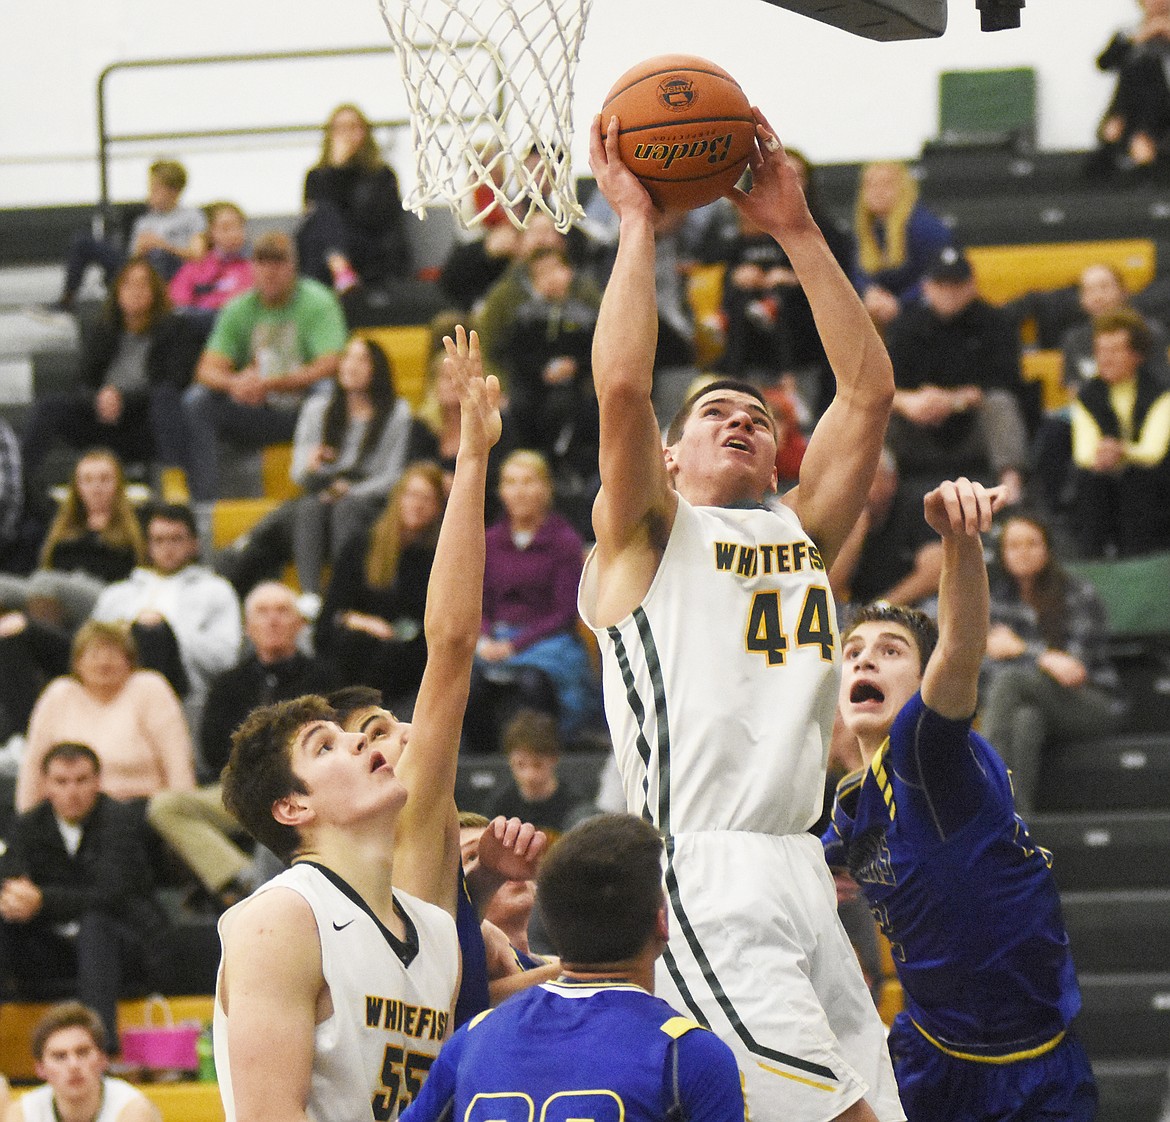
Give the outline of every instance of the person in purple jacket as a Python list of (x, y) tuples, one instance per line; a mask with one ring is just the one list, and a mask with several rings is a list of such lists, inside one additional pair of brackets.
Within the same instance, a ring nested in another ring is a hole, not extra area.
[(553, 509), (553, 488), (549, 467), (543, 456), (529, 449), (513, 452), (501, 466), (499, 493), (506, 515), (487, 530), (482, 624), (465, 727), (465, 744), (469, 749), (491, 751), (497, 746), (497, 732), (506, 714), (521, 706), (555, 712), (562, 737), (573, 739), (600, 709), (600, 695), (586, 651), (577, 632), (576, 589), (583, 563), (583, 541), (565, 517)]

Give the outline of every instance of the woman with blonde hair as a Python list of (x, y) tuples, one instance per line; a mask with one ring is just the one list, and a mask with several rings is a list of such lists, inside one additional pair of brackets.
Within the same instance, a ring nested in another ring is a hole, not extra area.
[(76, 463), (69, 485), (42, 545), (38, 569), (27, 577), (0, 573), (0, 603), (6, 609), (23, 611), (42, 622), (72, 630), (89, 616), (100, 592), (111, 582), (124, 579), (146, 558), (145, 541), (139, 519), (128, 496), (121, 462), (111, 450), (99, 448), (85, 452)]
[(569, 740), (582, 731), (600, 711), (600, 695), (587, 654), (577, 632), (577, 589), (583, 565), (584, 543), (569, 521), (554, 508), (551, 468), (541, 453), (523, 448), (508, 455), (501, 466), (499, 492), (505, 515), (487, 530), (482, 624), (465, 723), (465, 737), (469, 748), (490, 751), (496, 747), (497, 731), (515, 708), (528, 707), (555, 713), (562, 736)]
[(336, 661), (344, 682), (375, 687), (393, 707), (406, 709), (418, 688), (426, 662), (426, 647), (422, 629), (428, 583), (445, 502), (442, 470), (434, 462), (421, 461), (407, 465), (370, 532), (351, 539), (338, 558), (317, 623), (315, 642), (318, 653)]
[(161, 673), (137, 668), (137, 649), (128, 629), (122, 624), (90, 621), (81, 626), (72, 644), (71, 672), (50, 682), (37, 701), (29, 721), (28, 740), (18, 771), (15, 802), (17, 811), (29, 810), (45, 796), (41, 761), (52, 746), (63, 741), (85, 742), (101, 759), (102, 791), (118, 799), (145, 798), (165, 789), (186, 790), (195, 788), (193, 745), (179, 699)]
[(862, 169), (854, 216), (854, 233), (857, 241), (858, 271), (854, 281), (872, 318), (881, 327), (890, 322), (904, 305), (918, 297), (922, 278), (930, 265), (943, 249), (954, 244), (950, 229), (919, 200), (918, 184), (907, 165), (896, 160), (867, 163)]
[(306, 216), (297, 233), (297, 245), (302, 272), (344, 293), (360, 283), (374, 284), (410, 274), (410, 257), (397, 178), (378, 150), (371, 122), (357, 106), (347, 103), (337, 106), (325, 122), (320, 160), (307, 174), (304, 189)]

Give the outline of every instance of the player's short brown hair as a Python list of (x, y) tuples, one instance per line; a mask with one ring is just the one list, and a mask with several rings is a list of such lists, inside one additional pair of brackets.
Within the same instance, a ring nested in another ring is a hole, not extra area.
[(280, 799), (295, 793), (307, 794), (307, 789), (292, 769), (291, 747), (299, 731), (311, 722), (335, 719), (336, 713), (325, 699), (314, 694), (254, 709), (233, 734), (230, 758), (222, 773), (224, 807), (238, 819), (251, 836), (286, 861), (295, 853), (302, 839), (295, 827), (277, 822), (272, 809)]
[(554, 949), (563, 962), (574, 967), (610, 965), (627, 962), (641, 952), (655, 932), (657, 916), (663, 902), (661, 856), (664, 842), (656, 829), (644, 820), (628, 814), (606, 814), (589, 819), (563, 835), (545, 859), (538, 877), (536, 903)]
[(699, 386), (689, 394), (671, 421), (666, 434), (666, 445), (670, 447), (676, 444), (681, 438), (686, 423), (700, 398), (714, 391), (721, 390), (730, 390), (743, 393), (755, 398), (775, 424), (772, 410), (759, 387), (749, 382), (734, 378), (716, 377)]
[(874, 601), (862, 607), (841, 639), (842, 646), (860, 624), (868, 622), (888, 622), (900, 625), (910, 632), (920, 657), (920, 673), (924, 671), (938, 641), (938, 627), (934, 620), (920, 609), (890, 603), (886, 601)]
[(69, 1001), (53, 1005), (34, 1026), (31, 1038), (31, 1048), (34, 1059), (39, 1062), (43, 1059), (45, 1048), (50, 1037), (63, 1029), (78, 1027), (88, 1032), (97, 1048), (104, 1053), (107, 1049), (107, 1034), (100, 1016), (92, 1009), (77, 1001)]

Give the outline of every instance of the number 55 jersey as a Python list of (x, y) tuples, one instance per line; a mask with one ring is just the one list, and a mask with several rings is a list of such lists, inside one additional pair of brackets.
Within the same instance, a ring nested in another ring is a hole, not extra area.
[[(397, 939), (340, 876), (323, 866), (308, 861), (297, 863), (256, 890), (292, 889), (311, 905), (319, 934), (323, 974), (333, 1006), (332, 1014), (315, 1027), (312, 1074), (306, 1115), (314, 1122), (350, 1122), (363, 1118), (391, 1122), (419, 1091), (442, 1044), (452, 1033), (451, 1013), (459, 972), (459, 951), (454, 920), (442, 909), (397, 890), (394, 902), (407, 932), (404, 940)], [(228, 1040), (228, 1020), (217, 994), (213, 1031), (216, 1064), (227, 1122), (235, 1122)], [(221, 935), (236, 909), (247, 907), (246, 899), (220, 918)]]

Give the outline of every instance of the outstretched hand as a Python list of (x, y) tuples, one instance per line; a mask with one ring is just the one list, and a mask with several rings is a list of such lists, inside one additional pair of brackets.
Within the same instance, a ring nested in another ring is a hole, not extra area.
[(1004, 487), (986, 488), (979, 482), (961, 477), (953, 481), (944, 481), (924, 497), (924, 516), (929, 526), (943, 538), (975, 537), (991, 528), (993, 515), (1007, 503)]
[(621, 158), (619, 147), (619, 124), (617, 116), (612, 114), (605, 123), (599, 114), (594, 120), (590, 135), (590, 164), (599, 189), (620, 219), (628, 214), (642, 214), (653, 220), (658, 213), (646, 189)]
[(734, 187), (728, 196), (742, 214), (759, 227), (780, 240), (784, 234), (809, 226), (812, 221), (800, 182), (775, 131), (757, 106), (752, 109), (756, 122), (756, 143), (749, 158), (752, 180), (750, 193)]
[(484, 376), (478, 334), (473, 330), (468, 334), (460, 324), (455, 330), (455, 339), (445, 335), (443, 342), (446, 353), (444, 365), (458, 392), (461, 418), (460, 451), (485, 454), (499, 441), (502, 427), (500, 408), (501, 388), (495, 375)]
[(539, 862), (547, 847), (547, 837), (544, 832), (517, 818), (508, 819), (498, 815), (484, 830), (478, 841), (478, 862), (483, 869), (506, 880), (535, 880)]

